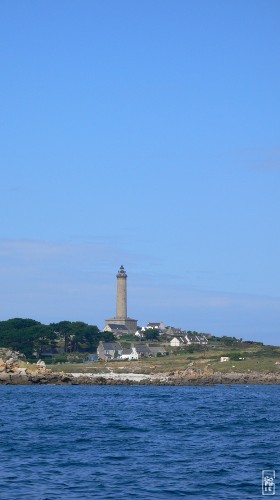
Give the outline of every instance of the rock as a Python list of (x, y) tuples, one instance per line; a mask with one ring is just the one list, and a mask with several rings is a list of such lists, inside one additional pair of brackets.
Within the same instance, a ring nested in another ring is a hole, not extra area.
[(38, 367), (42, 368), (46, 368), (46, 365), (44, 361), (40, 359), (39, 359), (37, 363), (36, 364)]
[(17, 373), (22, 376), (27, 376), (27, 369), (25, 368), (17, 368)]
[(1, 384), (10, 383), (11, 379), (11, 377), (10, 373), (9, 373), (5, 371), (6, 372), (1, 372), (0, 375), (0, 382)]
[(29, 383), (29, 379), (26, 373), (18, 371), (15, 372), (10, 374), (11, 383), (17, 385), (25, 385)]

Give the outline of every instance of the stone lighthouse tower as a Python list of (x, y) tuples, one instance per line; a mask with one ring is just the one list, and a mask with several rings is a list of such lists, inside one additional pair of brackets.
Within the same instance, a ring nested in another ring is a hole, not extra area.
[(116, 313), (116, 317), (119, 318), (123, 319), (127, 318), (127, 275), (123, 266), (121, 266), (117, 274), (117, 292)]
[(121, 266), (116, 276), (117, 278), (117, 285), (116, 308), (116, 316), (112, 318), (105, 320), (105, 326), (104, 331), (111, 331), (117, 334), (133, 333), (134, 334), (137, 330), (137, 320), (131, 318), (127, 316), (127, 275), (125, 270), (123, 266)]

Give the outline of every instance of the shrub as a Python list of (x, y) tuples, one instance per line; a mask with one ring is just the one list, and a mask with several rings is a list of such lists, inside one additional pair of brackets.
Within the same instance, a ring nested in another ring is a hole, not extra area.
[(60, 363), (64, 363), (68, 361), (67, 356), (66, 354), (63, 354), (59, 355), (52, 357), (52, 363), (55, 364)]

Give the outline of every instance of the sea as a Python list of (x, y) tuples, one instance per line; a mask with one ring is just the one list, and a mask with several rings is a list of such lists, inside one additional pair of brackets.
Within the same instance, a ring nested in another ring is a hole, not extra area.
[(266, 496), (280, 497), (280, 386), (241, 385), (204, 387), (111, 386), (0, 386), (0, 500), (115, 499), (209, 499), (260, 499)]

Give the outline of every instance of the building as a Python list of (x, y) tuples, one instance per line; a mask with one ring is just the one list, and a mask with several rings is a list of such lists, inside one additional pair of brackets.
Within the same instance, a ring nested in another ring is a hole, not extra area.
[(188, 344), (192, 344), (207, 345), (208, 343), (208, 339), (202, 334), (186, 334), (185, 337), (185, 339)]
[(173, 347), (181, 347), (185, 345), (186, 343), (185, 339), (182, 337), (175, 337), (170, 341), (170, 345)]
[(170, 345), (174, 347), (182, 347), (190, 345), (207, 345), (208, 341), (206, 337), (205, 336), (200, 334), (196, 335), (193, 335), (187, 334), (183, 336), (181, 336), (173, 337), (170, 342)]
[(163, 347), (161, 346), (149, 346), (150, 354), (152, 356), (164, 356), (168, 355), (168, 351)]
[(110, 332), (114, 334), (116, 336), (126, 335), (128, 334), (128, 330), (126, 326), (121, 324), (108, 324), (104, 327), (103, 331), (106, 332)]
[(135, 348), (133, 347), (129, 348), (123, 348), (122, 353), (120, 356), (121, 361), (122, 360), (126, 360), (130, 361), (134, 360), (138, 360), (138, 354)]
[(163, 331), (165, 330), (165, 326), (164, 326), (163, 322), (149, 322), (146, 327), (146, 329), (157, 329)]
[(111, 329), (113, 325), (119, 325), (124, 326), (128, 329), (126, 333), (133, 334), (137, 331), (137, 320), (131, 318), (127, 316), (127, 275), (125, 270), (123, 266), (121, 266), (117, 274), (117, 286), (116, 309), (116, 316), (112, 318), (104, 320), (106, 324), (105, 326), (104, 331), (109, 331), (105, 329), (109, 324)]
[(137, 352), (138, 358), (138, 359), (143, 357), (147, 357), (151, 356), (151, 352), (149, 346), (147, 345), (138, 344), (134, 344), (133, 349), (134, 347), (136, 354)]
[(165, 327), (163, 323), (161, 322), (149, 322), (145, 327), (144, 325), (141, 329), (141, 332), (146, 332), (150, 330), (152, 330), (156, 331), (161, 335), (165, 333)]
[(137, 360), (141, 358), (145, 358), (152, 357), (159, 355), (165, 356), (169, 353), (161, 346), (152, 346), (140, 344), (132, 344), (130, 348), (123, 347), (119, 342), (108, 342), (100, 341), (98, 346), (97, 351), (98, 358), (105, 361), (116, 360), (129, 360), (127, 361)]
[(103, 360), (108, 361), (112, 359), (117, 359), (122, 353), (122, 349), (121, 345), (117, 342), (106, 342), (100, 341), (98, 346), (97, 348), (97, 352), (98, 358), (102, 359)]
[(164, 332), (167, 336), (181, 336), (185, 334), (185, 332), (180, 328), (170, 326), (166, 326)]

